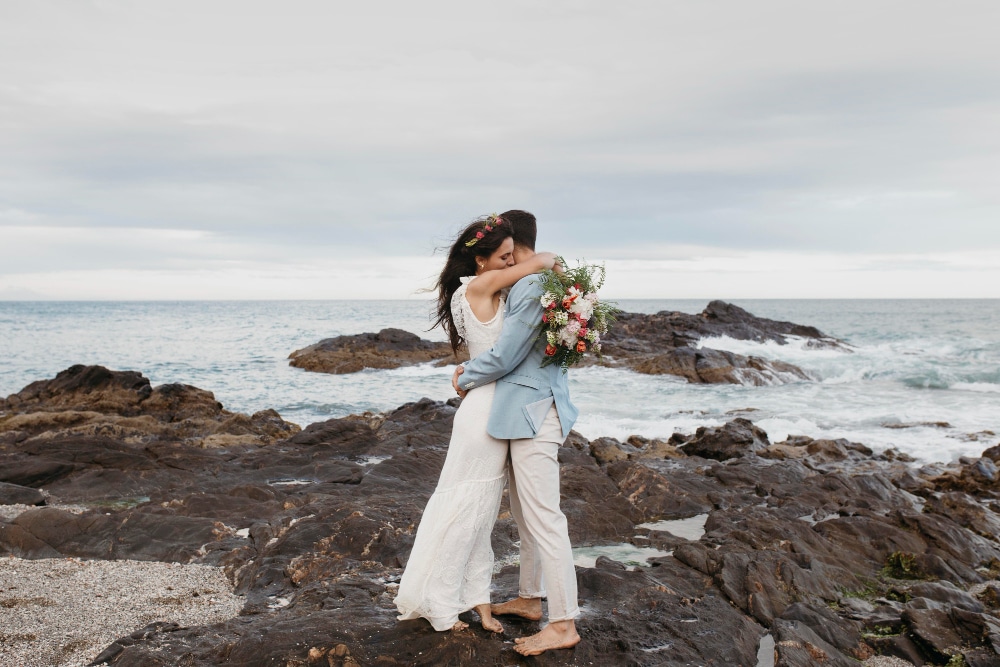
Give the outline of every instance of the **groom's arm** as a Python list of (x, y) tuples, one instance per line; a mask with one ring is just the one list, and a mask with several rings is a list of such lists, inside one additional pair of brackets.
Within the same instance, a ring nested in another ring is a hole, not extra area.
[(497, 341), (492, 348), (464, 364), (464, 372), (458, 376), (458, 385), (464, 391), (492, 382), (510, 373), (522, 362), (532, 349), (538, 334), (537, 325), (541, 320), (544, 310), (540, 302), (542, 292), (540, 286), (536, 284), (538, 275), (531, 275), (520, 280), (512, 289), (509, 295), (510, 308), (505, 317), (501, 333)]

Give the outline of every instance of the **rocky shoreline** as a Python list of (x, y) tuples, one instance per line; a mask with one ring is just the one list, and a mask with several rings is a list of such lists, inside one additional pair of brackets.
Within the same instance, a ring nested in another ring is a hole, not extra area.
[[(758, 317), (739, 307), (722, 301), (713, 301), (698, 315), (669, 311), (652, 314), (621, 313), (616, 324), (603, 341), (603, 359), (586, 359), (584, 363), (623, 368), (650, 375), (673, 375), (694, 383), (766, 385), (815, 379), (808, 372), (790, 363), (714, 349), (700, 344), (704, 338), (727, 337), (738, 340), (787, 344), (790, 338), (806, 339), (807, 347), (851, 352), (849, 345), (812, 327)], [(333, 337), (289, 354), (290, 365), (309, 371), (338, 374), (358, 372), (364, 369), (387, 369), (434, 361), (443, 364), (467, 360), (463, 352), (455, 356), (447, 343), (427, 341), (400, 329), (385, 329), (379, 332)]]
[[(889, 665), (892, 657), (914, 665), (1000, 665), (1000, 446), (959, 462), (919, 465), (896, 451), (874, 452), (863, 444), (796, 437), (777, 443), (746, 418), (665, 440), (585, 438), (574, 432), (560, 452), (563, 503), (575, 548), (658, 552), (641, 568), (602, 557), (578, 571), (582, 609), (580, 646), (526, 660), (512, 650), (512, 639), (536, 631), (538, 624), (507, 619), (502, 637), (477, 630), (435, 634), (424, 621), (396, 622), (392, 599), (421, 514), (443, 461), (457, 402), (423, 399), (388, 412), (328, 420), (300, 430), (270, 410), (251, 416), (226, 412), (208, 391), (179, 385), (152, 387), (140, 373), (76, 366), (0, 401), (0, 503), (19, 510), (0, 514), (0, 555), (30, 560), (75, 558), (103, 561), (154, 561), (220, 567), (244, 605), (238, 617), (200, 624), (164, 616), (148, 627), (123, 627), (108, 665), (622, 665), (758, 665), (758, 647), (772, 644), (776, 665)], [(516, 532), (505, 505), (493, 537), (499, 563), (516, 558)], [(504, 566), (495, 577), (497, 598), (516, 593), (516, 567)], [(703, 535), (670, 531), (681, 518), (704, 522)], [(0, 614), (19, 614), (12, 591), (0, 590)], [(30, 649), (31, 639), (2, 636), (3, 651)]]

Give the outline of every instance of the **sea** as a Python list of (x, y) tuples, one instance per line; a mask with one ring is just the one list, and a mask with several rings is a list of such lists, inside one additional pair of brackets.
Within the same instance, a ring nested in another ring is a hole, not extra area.
[[(737, 416), (746, 417), (765, 430), (773, 443), (794, 435), (857, 441), (878, 451), (894, 448), (924, 462), (947, 462), (975, 455), (1000, 442), (1000, 300), (734, 300), (736, 304), (758, 316), (810, 325), (849, 344), (851, 351), (809, 349), (800, 339), (781, 346), (718, 338), (701, 340), (703, 346), (791, 362), (811, 373), (816, 380), (766, 386), (694, 385), (670, 376), (646, 376), (626, 370), (595, 367), (570, 369), (571, 396), (582, 412), (575, 429), (588, 438), (641, 436), (662, 438), (722, 424)], [(117, 370), (139, 370), (155, 384), (184, 383), (212, 391), (228, 410), (250, 413), (271, 407), (299, 426), (365, 411), (386, 411), (423, 397), (444, 401), (455, 395), (449, 382), (454, 366), (422, 365), (392, 370), (369, 370), (344, 376), (306, 372), (288, 365), (288, 353), (329, 337), (398, 327), (432, 340), (445, 340), (440, 329), (430, 330), (430, 301), (338, 301), (0, 302), (0, 397), (15, 393), (33, 381), (50, 378), (73, 364), (99, 364)], [(619, 300), (624, 311), (650, 313), (665, 310), (700, 313), (706, 300)]]

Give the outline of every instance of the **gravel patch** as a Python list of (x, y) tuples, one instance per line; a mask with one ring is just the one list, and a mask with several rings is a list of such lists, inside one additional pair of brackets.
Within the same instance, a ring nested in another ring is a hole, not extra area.
[(28, 560), (0, 556), (0, 665), (16, 665), (20, 667), (84, 667), (113, 642), (156, 621), (174, 622), (183, 627), (216, 623), (238, 616), (245, 599), (233, 594), (231, 585), (220, 567), (137, 561), (86, 561), (72, 558)]
[(875, 656), (867, 659), (862, 663), (863, 667), (914, 667), (913, 663), (897, 657), (887, 656)]

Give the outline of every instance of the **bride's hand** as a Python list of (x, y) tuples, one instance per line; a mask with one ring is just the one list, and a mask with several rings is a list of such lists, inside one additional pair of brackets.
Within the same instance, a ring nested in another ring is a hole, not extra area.
[(542, 265), (544, 269), (553, 269), (558, 266), (557, 257), (558, 257), (555, 253), (549, 252), (539, 252), (534, 256), (542, 261)]

